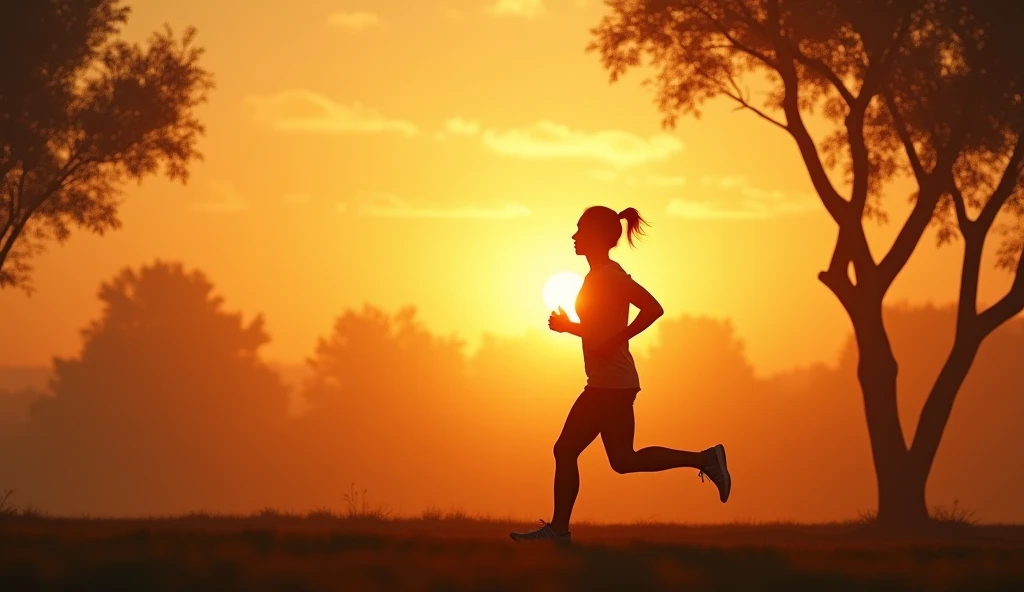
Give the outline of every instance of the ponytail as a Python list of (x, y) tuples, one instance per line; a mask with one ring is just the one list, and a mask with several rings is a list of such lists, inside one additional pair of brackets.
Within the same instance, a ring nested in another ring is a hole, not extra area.
[(618, 219), (627, 221), (627, 229), (626, 233), (628, 242), (631, 247), (635, 247), (634, 243), (634, 239), (646, 234), (642, 227), (650, 225), (639, 213), (635, 208), (630, 207), (618, 213)]

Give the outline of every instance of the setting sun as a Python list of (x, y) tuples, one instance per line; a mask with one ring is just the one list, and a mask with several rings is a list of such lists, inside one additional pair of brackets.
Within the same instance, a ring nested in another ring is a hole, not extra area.
[(583, 279), (576, 273), (563, 271), (554, 274), (545, 282), (542, 293), (543, 300), (546, 306), (554, 312), (560, 306), (574, 322), (580, 322), (574, 307), (576, 297), (583, 283)]

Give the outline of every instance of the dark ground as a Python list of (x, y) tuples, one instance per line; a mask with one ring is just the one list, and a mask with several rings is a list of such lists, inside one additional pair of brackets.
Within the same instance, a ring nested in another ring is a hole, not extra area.
[(511, 529), (525, 529), (531, 525), (459, 517), (416, 520), (385, 520), (318, 515), (306, 518), (269, 514), (243, 518), (195, 516), (183, 518), (134, 520), (68, 519), (13, 517), (0, 520), (0, 591), (67, 590), (223, 591), (227, 590), (336, 591), (385, 590), (412, 591), (469, 590), (696, 590), (878, 590), (1024, 590), (1024, 527), (951, 525), (925, 537), (884, 537), (863, 525), (752, 525), (696, 526), (652, 524), (574, 526), (574, 547), (566, 549), (515, 543), (506, 536)]

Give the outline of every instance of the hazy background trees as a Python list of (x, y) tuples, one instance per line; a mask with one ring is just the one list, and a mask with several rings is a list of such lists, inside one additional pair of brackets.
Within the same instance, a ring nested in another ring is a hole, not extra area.
[[(268, 506), (296, 512), (321, 507), (343, 510), (351, 484), (367, 489), (370, 505), (382, 504), (401, 514), (417, 514), (430, 507), (501, 516), (542, 517), (549, 511), (553, 444), (567, 410), (584, 383), (578, 342), (537, 329), (516, 337), (488, 337), (471, 353), (457, 336), (435, 335), (417, 319), (413, 308), (389, 312), (370, 306), (342, 312), (313, 347), (305, 367), (282, 369), (295, 377), (288, 386), (259, 353), (269, 337), (260, 316), (244, 322), (217, 293), (210, 279), (177, 263), (157, 262), (137, 270), (126, 269), (99, 289), (104, 312), (83, 331), (82, 351), (74, 358), (54, 360), (49, 387), (40, 384), (41, 370), (8, 370), (0, 401), (0, 483), (17, 491), (17, 498), (44, 511), (120, 515), (197, 511), (250, 512)], [(821, 520), (853, 518), (874, 508), (874, 476), (856, 374), (856, 350), (853, 338), (835, 364), (796, 369), (774, 376), (756, 376), (728, 320), (685, 317), (664, 318), (653, 328), (659, 339), (638, 361), (644, 389), (636, 400), (637, 446), (657, 443), (694, 449), (725, 441), (736, 476), (735, 497), (724, 507), (693, 470), (623, 476), (613, 474), (598, 444), (580, 459), (584, 485), (579, 502), (580, 518), (607, 520)], [(1023, 485), (1024, 444), (1016, 437), (1020, 400), (1019, 352), (1024, 350), (1024, 321), (1014, 319), (983, 345), (939, 453), (928, 493), (929, 505), (950, 505), (954, 497), (988, 521), (1023, 520), (1024, 514), (1013, 494)], [(900, 375), (904, 422), (916, 417), (953, 338), (955, 309), (894, 307), (885, 312), (894, 348), (909, 370)], [(302, 402), (290, 407), (289, 394)]]
[(260, 317), (244, 324), (239, 315), (221, 311), (221, 302), (201, 272), (187, 272), (179, 265), (158, 262), (137, 272), (126, 270), (101, 287), (102, 315), (82, 331), (82, 352), (75, 358), (54, 360), (51, 395), (33, 402), (24, 431), (4, 457), (6, 481), (15, 482), (20, 496), (40, 507), (62, 511), (125, 514), (211, 508), (237, 511), (274, 500), (270, 490), (281, 467), (279, 442), (287, 426), (287, 388), (259, 357), (257, 349), (268, 340)]

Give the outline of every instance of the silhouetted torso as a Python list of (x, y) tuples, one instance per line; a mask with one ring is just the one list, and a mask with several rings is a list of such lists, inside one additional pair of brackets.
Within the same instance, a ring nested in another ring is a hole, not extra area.
[(629, 307), (626, 286), (633, 281), (617, 262), (612, 261), (601, 267), (590, 271), (585, 278), (575, 304), (576, 312), (580, 318), (585, 369), (587, 377), (587, 386), (605, 388), (639, 388), (639, 379), (627, 341), (605, 357), (594, 356), (594, 350), (604, 344), (606, 340), (623, 330), (628, 325)]

